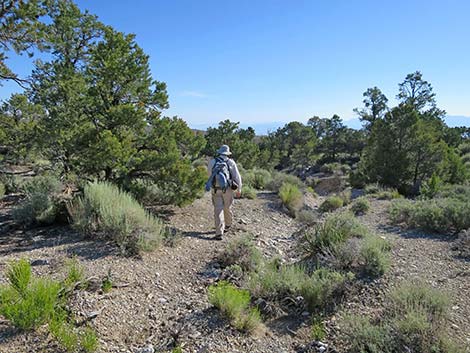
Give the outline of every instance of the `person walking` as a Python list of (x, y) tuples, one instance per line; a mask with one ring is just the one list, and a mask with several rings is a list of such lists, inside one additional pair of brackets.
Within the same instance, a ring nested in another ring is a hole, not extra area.
[(212, 202), (214, 207), (215, 229), (215, 239), (221, 240), (224, 233), (232, 226), (233, 218), (232, 206), (234, 199), (234, 193), (238, 198), (241, 195), (242, 179), (235, 161), (230, 158), (231, 154), (229, 146), (223, 144), (217, 151), (216, 156), (209, 162), (208, 169), (209, 178), (206, 184), (206, 190), (212, 192)]

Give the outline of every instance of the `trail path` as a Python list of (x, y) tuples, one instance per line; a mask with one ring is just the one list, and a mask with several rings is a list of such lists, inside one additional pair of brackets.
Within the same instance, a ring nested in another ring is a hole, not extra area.
[[(84, 239), (68, 226), (39, 228), (25, 231), (11, 226), (11, 204), (7, 202), (0, 207), (0, 282), (4, 282), (3, 273), (9, 260), (25, 257), (35, 261), (34, 274), (64, 277), (66, 258), (76, 256), (85, 267), (87, 275), (100, 279), (110, 273), (117, 287), (105, 294), (98, 291), (79, 291), (72, 300), (73, 311), (77, 313), (76, 320), (80, 321), (88, 317), (99, 333), (101, 344), (100, 352), (136, 352), (150, 344), (160, 353), (178, 341), (184, 348), (184, 352), (214, 353), (259, 352), (286, 353), (297, 352), (297, 346), (309, 342), (309, 322), (307, 318), (289, 317), (266, 323), (266, 328), (250, 337), (232, 329), (207, 300), (207, 287), (219, 277), (221, 270), (215, 258), (230, 239), (247, 232), (253, 235), (256, 243), (266, 256), (280, 255), (285, 259), (296, 258), (294, 235), (301, 225), (283, 212), (275, 194), (261, 192), (256, 200), (237, 200), (235, 204), (236, 224), (222, 241), (214, 241), (212, 207), (209, 193), (185, 208), (162, 208), (159, 212), (169, 224), (182, 231), (182, 240), (174, 247), (165, 247), (137, 258), (121, 257), (112, 244)], [(462, 342), (470, 342), (470, 262), (453, 257), (448, 238), (417, 232), (403, 232), (387, 225), (385, 214), (386, 202), (373, 200), (371, 212), (360, 218), (369, 228), (393, 241), (392, 270), (381, 279), (371, 283), (360, 292), (351, 295), (328, 324), (334, 334), (340, 312), (352, 312), (373, 315), (379, 311), (387, 292), (403, 280), (422, 280), (449, 293), (452, 301), (450, 318), (452, 335)], [(19, 333), (0, 319), (0, 353), (47, 352), (60, 352), (44, 329), (38, 333)]]

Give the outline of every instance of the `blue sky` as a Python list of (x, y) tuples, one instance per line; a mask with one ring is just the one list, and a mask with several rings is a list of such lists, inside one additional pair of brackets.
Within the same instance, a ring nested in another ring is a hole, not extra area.
[[(468, 23), (470, 1), (418, 1), (260, 0), (221, 1), (217, 0), (135, 0), (77, 0), (80, 7), (98, 15), (101, 20), (121, 31), (135, 33), (137, 41), (150, 56), (151, 69), (155, 79), (167, 82), (171, 107), (165, 115), (178, 115), (193, 125), (214, 123), (226, 118), (244, 123), (285, 122), (295, 120), (305, 121), (312, 116), (330, 117), (336, 113), (346, 120), (354, 117), (353, 108), (361, 106), (362, 92), (376, 84), (394, 104), (398, 84), (409, 73), (420, 69), (426, 79), (431, 82), (437, 95), (438, 105), (452, 115), (470, 116), (470, 27)], [(27, 73), (31, 68), (26, 58), (9, 61), (17, 71)], [(15, 87), (9, 84), (1, 88), (0, 97), (5, 98)]]

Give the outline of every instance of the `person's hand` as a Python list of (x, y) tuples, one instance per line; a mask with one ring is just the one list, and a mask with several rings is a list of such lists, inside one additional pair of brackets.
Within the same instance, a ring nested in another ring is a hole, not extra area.
[(241, 191), (236, 191), (236, 198), (241, 198)]

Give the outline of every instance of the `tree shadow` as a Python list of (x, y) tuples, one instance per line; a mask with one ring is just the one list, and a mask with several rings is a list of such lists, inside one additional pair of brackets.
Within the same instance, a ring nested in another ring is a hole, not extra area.
[(16, 229), (0, 235), (0, 255), (21, 254), (28, 253), (35, 250), (48, 248), (52, 249), (66, 245), (65, 249), (59, 249), (58, 252), (64, 252), (70, 256), (76, 255), (83, 258), (92, 260), (115, 254), (119, 252), (115, 245), (100, 239), (88, 239), (68, 226), (61, 226), (53, 225), (53, 226), (30, 228), (32, 229)]
[(377, 228), (387, 233), (391, 233), (396, 234), (405, 239), (427, 239), (440, 242), (444, 242), (449, 243), (454, 241), (457, 239), (457, 235), (453, 234), (447, 234), (437, 233), (429, 231), (425, 231), (418, 229), (406, 229), (395, 226), (388, 224), (382, 224), (377, 226), (379, 227)]

